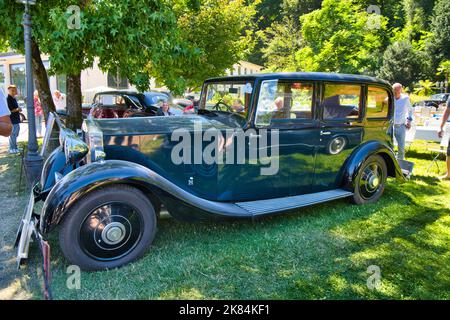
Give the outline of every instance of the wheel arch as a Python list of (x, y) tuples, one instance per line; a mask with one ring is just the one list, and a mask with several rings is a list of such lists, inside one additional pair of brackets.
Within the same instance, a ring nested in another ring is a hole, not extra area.
[(405, 180), (400, 167), (396, 159), (393, 150), (388, 145), (378, 141), (368, 141), (357, 148), (346, 161), (343, 167), (343, 169), (338, 182), (343, 188), (350, 191), (353, 190), (355, 180), (361, 166), (367, 158), (373, 155), (378, 155), (382, 157), (386, 164), (388, 177), (393, 177), (401, 181)]
[(158, 195), (160, 191), (158, 187), (152, 183), (151, 175), (153, 172), (143, 166), (129, 162), (117, 160), (110, 160), (100, 163), (94, 163), (79, 168), (73, 171), (57, 182), (48, 195), (41, 211), (40, 224), (40, 230), (44, 233), (50, 232), (55, 226), (61, 223), (64, 217), (71, 207), (76, 204), (76, 201), (88, 193), (99, 188), (116, 184), (131, 186), (141, 191), (150, 201), (156, 209), (162, 202)]

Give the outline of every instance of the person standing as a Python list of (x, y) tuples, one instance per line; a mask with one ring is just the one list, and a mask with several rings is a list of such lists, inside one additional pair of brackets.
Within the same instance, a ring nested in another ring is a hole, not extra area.
[(397, 158), (404, 161), (405, 155), (405, 150), (406, 130), (411, 128), (411, 123), (413, 120), (413, 113), (410, 101), (409, 96), (402, 93), (403, 87), (400, 83), (396, 83), (393, 85), (395, 109), (394, 118), (394, 135), (398, 145), (398, 153)]
[(0, 135), (7, 137), (11, 134), (12, 130), (12, 126), (10, 118), (10, 112), (7, 106), (7, 102), (6, 98), (2, 89), (0, 87)]
[(36, 89), (34, 92), (34, 105), (35, 119), (37, 136), (38, 138), (42, 137), (42, 132), (43, 112), (42, 106), (40, 101), (38, 92)]
[[(442, 138), (444, 137), (445, 127), (450, 116), (450, 96), (447, 102), (447, 106), (445, 111), (444, 112), (440, 126), (438, 133), (438, 137)], [(450, 141), (449, 142), (447, 149), (447, 156), (446, 160), (447, 170), (447, 174), (439, 178), (445, 180), (450, 180)], [(450, 136), (449, 135), (449, 140), (450, 140)]]
[(53, 99), (55, 106), (56, 111), (59, 112), (63, 111), (64, 113), (66, 110), (66, 102), (65, 95), (62, 94), (59, 90), (55, 90), (53, 95)]
[(20, 130), (20, 112), (23, 110), (19, 106), (17, 101), (15, 97), (17, 96), (17, 89), (15, 85), (8, 85), (8, 93), (7, 102), (10, 113), (10, 118), (12, 125), (12, 130), (11, 134), (9, 138), (9, 154), (16, 154), (20, 152), (17, 146), (17, 138), (19, 134)]

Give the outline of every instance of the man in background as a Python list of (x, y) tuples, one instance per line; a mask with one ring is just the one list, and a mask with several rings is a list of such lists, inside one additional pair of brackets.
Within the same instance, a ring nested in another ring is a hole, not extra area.
[(405, 155), (405, 150), (406, 130), (411, 128), (412, 117), (413, 111), (410, 102), (409, 96), (402, 93), (403, 87), (400, 83), (396, 83), (393, 85), (395, 109), (394, 120), (394, 135), (398, 145), (398, 154), (397, 158), (404, 161)]
[(11, 134), (12, 130), (12, 126), (10, 118), (10, 114), (9, 110), (7, 106), (7, 101), (2, 89), (0, 87), (0, 135), (7, 137)]
[(20, 152), (17, 146), (17, 138), (19, 134), (20, 130), (20, 112), (23, 110), (19, 106), (17, 101), (15, 97), (16, 97), (18, 93), (17, 89), (15, 85), (8, 85), (8, 93), (7, 102), (10, 113), (10, 118), (12, 125), (12, 130), (11, 134), (9, 138), (9, 154), (16, 154)]
[[(447, 106), (445, 111), (444, 112), (440, 126), (438, 133), (438, 137), (442, 138), (444, 137), (445, 127), (449, 118), (450, 114), (450, 96), (447, 102)], [(442, 176), (441, 179), (444, 180), (450, 180), (450, 140), (447, 148), (447, 157), (446, 159), (447, 171), (446, 175)], [(449, 138), (450, 139), (450, 135)]]
[(65, 112), (66, 110), (66, 100), (65, 95), (62, 94), (59, 90), (55, 90), (53, 95), (53, 99), (55, 106), (56, 111), (58, 112), (63, 111)]

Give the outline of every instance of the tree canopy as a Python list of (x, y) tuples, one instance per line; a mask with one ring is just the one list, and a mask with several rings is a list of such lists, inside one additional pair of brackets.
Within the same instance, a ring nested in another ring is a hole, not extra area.
[[(140, 90), (148, 90), (150, 77), (155, 77), (176, 93), (182, 93), (187, 86), (197, 87), (205, 77), (220, 75), (228, 68), (241, 59), (251, 46), (250, 28), (245, 32), (244, 28), (248, 27), (254, 12), (254, 4), (247, 5), (244, 0), (237, 0), (230, 3), (225, 0), (109, 0), (73, 1), (50, 0), (40, 1), (32, 8), (33, 30), (33, 39), (40, 52), (50, 55), (51, 74), (67, 74), (69, 119), (73, 117), (76, 127), (81, 120), (81, 88), (80, 77), (81, 71), (92, 66), (94, 59), (98, 59), (100, 68), (105, 71), (117, 70)], [(7, 41), (14, 50), (23, 52), (23, 29), (21, 25), (23, 6), (12, 0), (0, 0), (0, 16), (5, 18), (0, 20), (0, 40)], [(71, 28), (68, 23), (74, 15), (73, 6), (79, 7), (79, 27)]]
[(439, 64), (450, 57), (450, 21), (449, 16), (450, 2), (446, 0), (406, 0), (396, 1), (374, 0), (334, 0), (312, 1), (284, 0), (281, 5), (280, 16), (268, 27), (258, 33), (264, 41), (261, 50), (264, 54), (261, 61), (269, 70), (288, 71), (327, 71), (377, 75), (391, 81), (400, 81), (412, 89), (419, 80), (443, 79), (443, 74), (436, 73)]

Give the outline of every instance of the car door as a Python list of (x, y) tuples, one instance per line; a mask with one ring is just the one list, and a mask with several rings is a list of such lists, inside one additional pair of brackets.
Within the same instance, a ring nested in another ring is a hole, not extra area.
[(345, 161), (350, 156), (354, 149), (360, 145), (364, 138), (363, 107), (363, 85), (352, 83), (336, 83), (329, 82), (321, 84), (321, 97), (319, 105), (320, 125), (315, 135), (319, 138), (316, 151), (316, 155), (314, 180), (312, 189), (316, 192), (333, 189), (340, 186), (340, 173), (344, 166)]
[(278, 171), (271, 176), (264, 177), (265, 186), (271, 194), (278, 197), (310, 193), (314, 172), (314, 157), (317, 140), (315, 133), (318, 124), (314, 119), (313, 106), (315, 102), (315, 83), (306, 81), (280, 79), (278, 80), (267, 80), (262, 83), (255, 118), (255, 124), (259, 136), (266, 134), (271, 135), (273, 130), (279, 135), (278, 152)]

